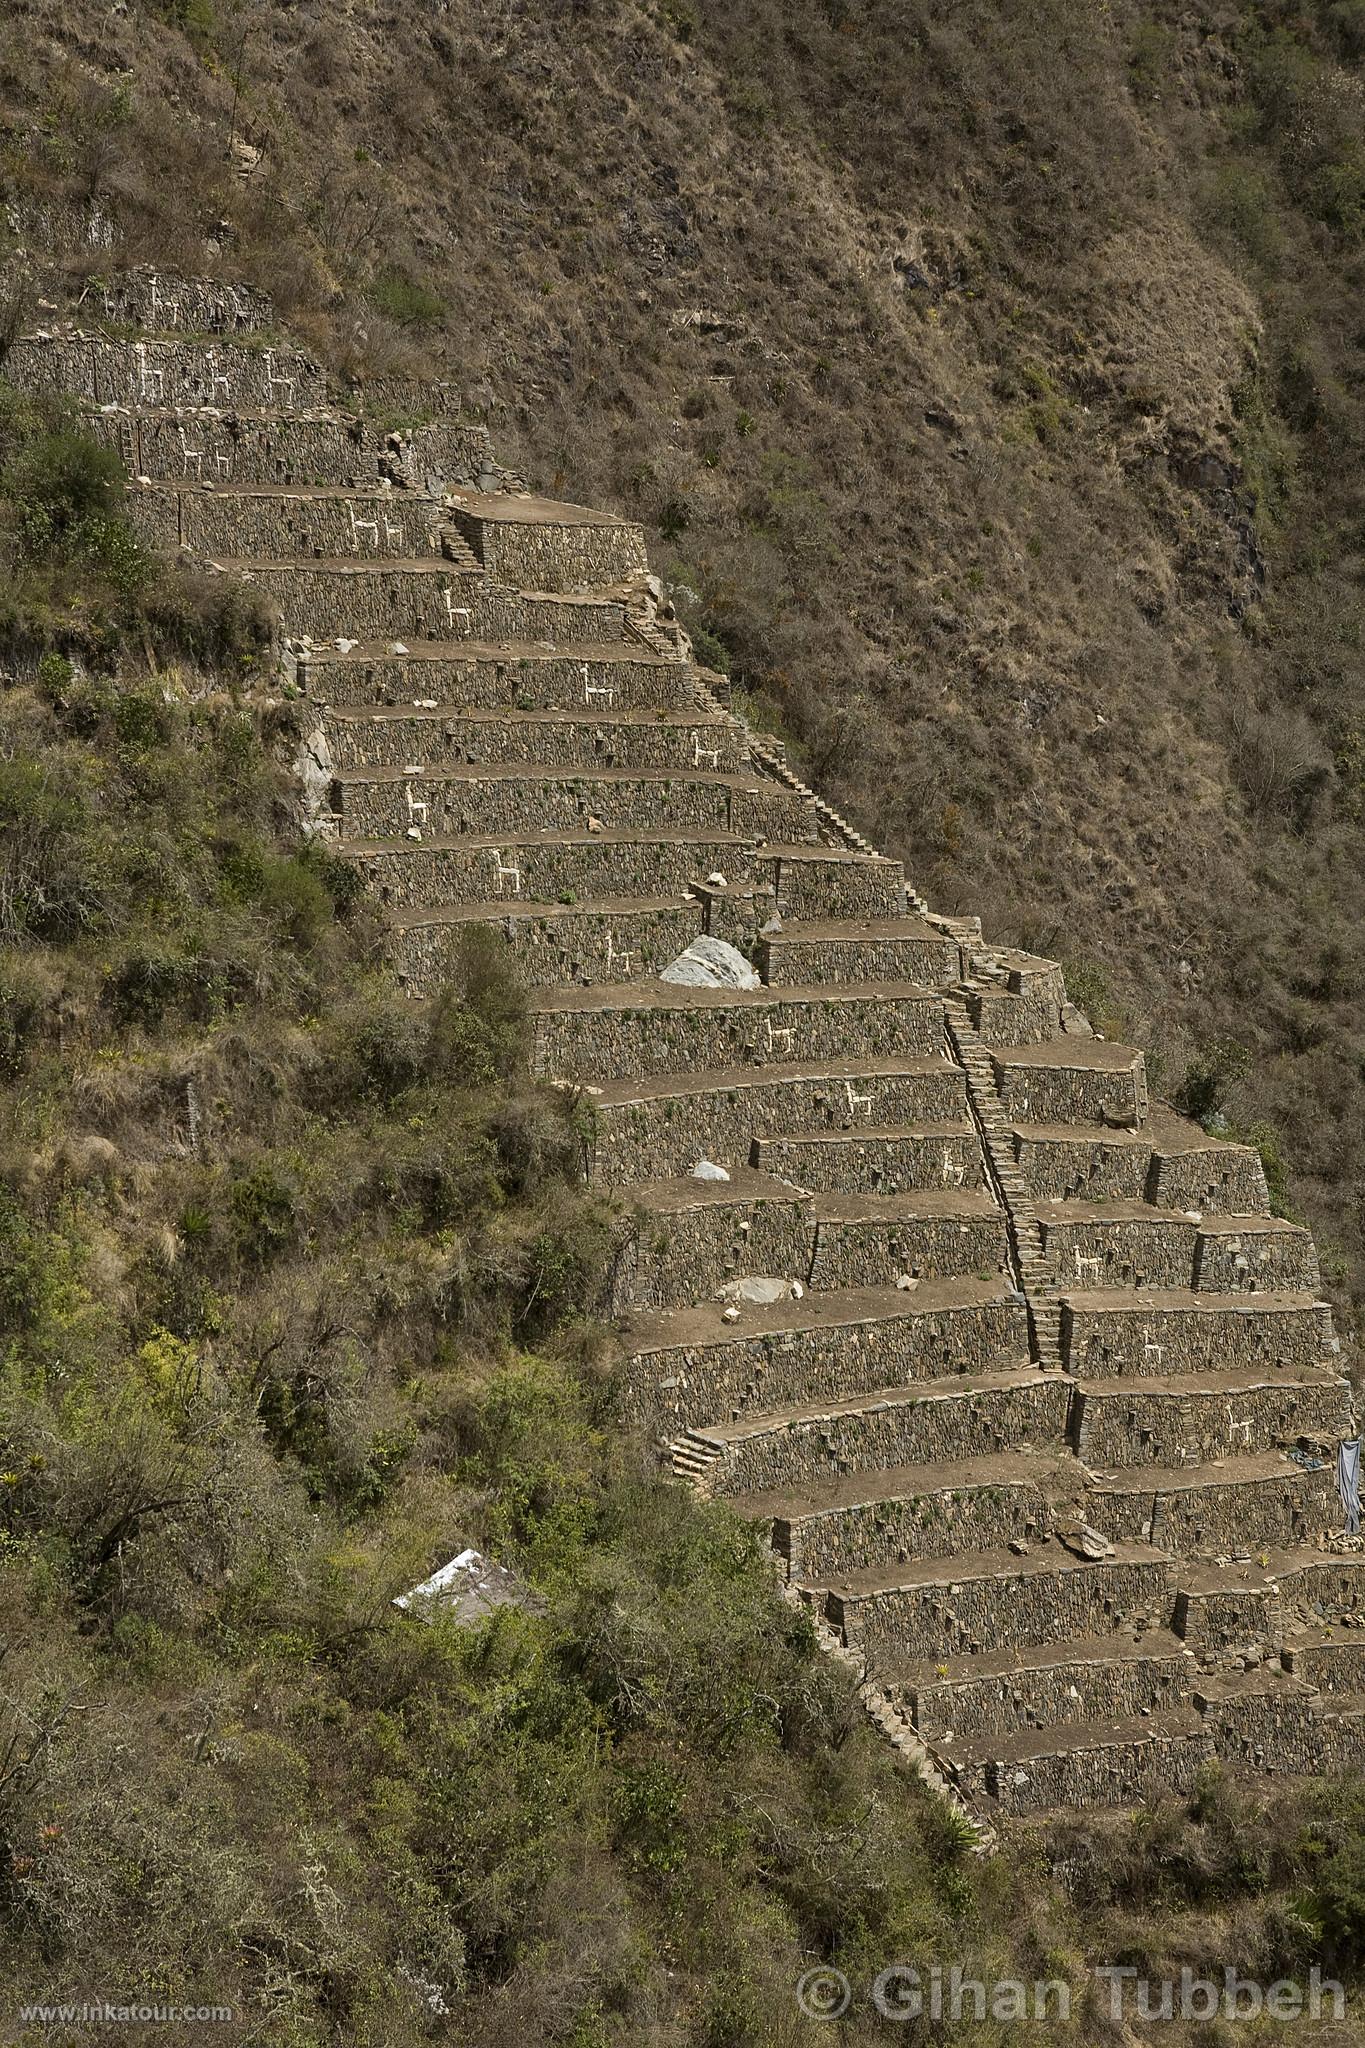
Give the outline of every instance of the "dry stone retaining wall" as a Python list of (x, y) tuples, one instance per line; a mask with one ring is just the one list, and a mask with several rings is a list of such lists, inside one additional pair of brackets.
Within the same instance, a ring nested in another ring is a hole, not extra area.
[[(446, 771), (439, 761), (415, 776), (385, 772), (371, 780), (352, 773), (338, 781), (334, 806), (348, 834), (362, 839), (401, 838), (414, 823), (429, 834), (518, 837), (541, 832), (585, 832), (591, 829), (640, 832), (670, 829), (698, 834), (744, 832), (734, 821), (735, 802), (745, 792), (723, 782), (674, 777), (589, 776), (543, 770), (519, 773), (510, 766)], [(426, 808), (414, 818), (413, 802)]]
[(940, 1189), (971, 1191), (983, 1185), (984, 1172), (979, 1143), (973, 1128), (964, 1122), (958, 1129), (945, 1126), (920, 1132), (860, 1135), (764, 1138), (755, 1145), (755, 1165), (816, 1190), (872, 1193)]
[(1164, 1561), (1143, 1561), (1111, 1560), (1085, 1567), (1030, 1569), (1001, 1566), (946, 1584), (936, 1580), (860, 1593), (835, 1587), (829, 1594), (830, 1620), (869, 1657), (897, 1656), (927, 1659), (946, 1653), (1017, 1648), (1108, 1635), (1118, 1625), (1160, 1626), (1170, 1612), (1172, 1571)]
[(694, 860), (732, 857), (735, 847), (728, 838), (642, 843), (633, 839), (591, 838), (582, 833), (571, 843), (510, 838), (440, 845), (413, 842), (392, 851), (367, 851), (355, 857), (380, 901), (397, 908), (417, 908), (431, 903), (500, 901), (512, 915), (521, 903), (591, 900), (642, 895), (649, 897), (682, 895)]
[(1008, 1271), (1008, 1246), (1003, 1211), (970, 1217), (921, 1215), (913, 1217), (821, 1220), (817, 1224), (809, 1278), (813, 1286), (823, 1288), (895, 1285), (898, 1277), (995, 1277)]
[(794, 1193), (790, 1200), (756, 1198), (744, 1202), (704, 1203), (669, 1213), (638, 1209), (615, 1276), (617, 1309), (661, 1310), (684, 1307), (715, 1296), (724, 1283), (746, 1276), (803, 1278), (809, 1265), (811, 1230), (809, 1199)]
[(1063, 1298), (1063, 1350), (1068, 1369), (1089, 1381), (1101, 1377), (1154, 1378), (1177, 1374), (1265, 1367), (1309, 1371), (1323, 1364), (1331, 1343), (1331, 1318), (1326, 1304), (1275, 1301), (1274, 1297), (1246, 1296), (1234, 1303), (1203, 1296), (1199, 1306), (1168, 1306), (1154, 1291), (1145, 1303), (1135, 1306), (1099, 1304), (1083, 1295)]
[(665, 1074), (727, 1073), (735, 1068), (823, 1060), (865, 1059), (930, 1051), (938, 1029), (933, 999), (915, 994), (901, 997), (794, 997), (769, 1003), (702, 1006), (656, 1002), (635, 1009), (565, 1008), (543, 1011), (538, 1018), (536, 1068), (539, 1073), (563, 1074), (570, 1049), (581, 1080), (588, 1083)]
[(594, 1167), (598, 1178), (617, 1183), (690, 1172), (700, 1158), (709, 1156), (721, 1164), (748, 1164), (753, 1144), (775, 1128), (791, 1131), (847, 1128), (863, 1111), (856, 1106), (860, 1098), (871, 1103), (871, 1115), (884, 1124), (964, 1119), (961, 1074), (944, 1063), (925, 1064), (923, 1071), (839, 1076), (837, 1070), (827, 1075), (765, 1078), (761, 1072), (727, 1075), (715, 1094), (662, 1093), (625, 1103), (597, 1106)]
[(1006, 1115), (1013, 1119), (1046, 1123), (1099, 1124), (1108, 1119), (1138, 1121), (1145, 1096), (1142, 1055), (1133, 1055), (1129, 1064), (1122, 1067), (1097, 1066), (1078, 1061), (1076, 1065), (1032, 1061), (1025, 1047), (995, 1054), (998, 1092)]
[(765, 980), (772, 984), (812, 983), (817, 981), (902, 980), (933, 987), (957, 979), (961, 957), (956, 944), (939, 936), (870, 938), (864, 939), (814, 938), (779, 938), (760, 942), (755, 960)]
[(1230, 1555), (1248, 1549), (1271, 1549), (1317, 1539), (1337, 1519), (1334, 1488), (1324, 1473), (1299, 1472), (1289, 1475), (1194, 1486), (1164, 1483), (1139, 1491), (1097, 1484), (1088, 1497), (1088, 1511), (1094, 1524), (1115, 1541), (1149, 1541), (1170, 1552), (1187, 1556)]
[(478, 557), (487, 573), (495, 580), (516, 589), (547, 592), (592, 590), (641, 580), (648, 571), (642, 529), (625, 522), (559, 523), (481, 517), (457, 506), (452, 509), (452, 520)]
[(794, 919), (850, 919), (899, 916), (904, 883), (901, 863), (880, 858), (867, 859), (829, 849), (810, 856), (762, 854), (754, 867), (756, 876), (771, 886), (780, 915)]
[(985, 1372), (1017, 1363), (1028, 1351), (1023, 1308), (1006, 1302), (986, 1302), (856, 1322), (834, 1322), (758, 1335), (729, 1335), (718, 1317), (716, 1338), (659, 1342), (631, 1357), (623, 1390), (624, 1410), (635, 1425), (653, 1434), (752, 1409), (814, 1403), (840, 1395), (902, 1385), (946, 1373)]
[(1220, 1385), (1168, 1391), (1156, 1380), (1107, 1387), (1103, 1381), (1078, 1389), (1073, 1400), (1073, 1441), (1080, 1457), (1093, 1468), (1127, 1467), (1138, 1464), (1191, 1464), (1241, 1453), (1251, 1454), (1286, 1444), (1335, 1442), (1349, 1426), (1350, 1404), (1344, 1383), (1331, 1379)]
[(392, 705), (444, 705), (467, 711), (494, 709), (555, 710), (608, 716), (615, 711), (675, 710), (697, 702), (682, 665), (660, 660), (603, 659), (585, 650), (581, 659), (526, 652), (504, 658), (406, 655), (339, 657), (301, 662), (301, 672), (314, 701), (341, 707)]
[(731, 1438), (716, 1477), (716, 1493), (723, 1495), (791, 1488), (856, 1470), (874, 1470), (960, 1460), (1059, 1442), (1065, 1430), (1070, 1389), (1058, 1378), (1037, 1377), (1012, 1384), (959, 1388), (946, 1381), (927, 1383), (898, 1397), (764, 1427), (757, 1418), (747, 1433)]
[(1189, 1654), (1180, 1648), (1149, 1654), (1114, 1654), (1106, 1648), (1083, 1658), (1026, 1666), (974, 1679), (924, 1679), (903, 1690), (919, 1731), (932, 1741), (950, 1732), (958, 1739), (1013, 1735), (1022, 1727), (1055, 1728), (1078, 1722), (1123, 1720), (1176, 1707), (1192, 1682), (1193, 1665)]
[(1062, 1745), (1051, 1755), (1030, 1757), (1025, 1761), (1004, 1760), (979, 1765), (965, 1782), (976, 1797), (986, 1796), (1001, 1814), (1018, 1815), (1087, 1806), (1132, 1807), (1161, 1794), (1180, 1795), (1189, 1793), (1215, 1752), (1212, 1737), (1204, 1731), (1172, 1734), (1146, 1730), (1077, 1749)]
[[(506, 915), (488, 920), (512, 948), (517, 974), (527, 987), (614, 984), (633, 974), (660, 972), (700, 934), (699, 908), (694, 903), (630, 911), (583, 910), (545, 916), (519, 915), (509, 906)], [(414, 993), (429, 993), (458, 965), (460, 947), (472, 920), (405, 923), (391, 936), (389, 960)]]
[[(733, 727), (662, 714), (652, 719), (608, 720), (592, 724), (524, 714), (462, 718), (431, 710), (413, 715), (330, 720), (329, 729), (336, 764), (341, 770), (405, 766), (437, 751), (443, 759), (496, 766), (515, 762), (564, 769), (579, 766), (612, 769), (696, 771), (701, 754), (719, 774), (738, 774), (744, 766), (741, 736)], [(694, 863), (687, 880), (696, 879)]]
[(792, 1570), (819, 1580), (837, 1579), (844, 1573), (902, 1563), (917, 1557), (951, 1557), (954, 1553), (1007, 1548), (1012, 1540), (1045, 1537), (1052, 1531), (1052, 1510), (1036, 1483), (1012, 1480), (986, 1485), (944, 1489), (828, 1509), (793, 1520), (776, 1518), (776, 1548), (789, 1558)]
[(435, 502), (399, 492), (371, 491), (329, 496), (231, 495), (212, 488), (171, 489), (158, 487), (130, 490), (126, 507), (135, 526), (149, 544), (224, 560), (237, 548), (255, 556), (409, 556), (439, 553), (439, 508)]
[(156, 338), (127, 341), (71, 332), (17, 339), (5, 358), (6, 379), (26, 390), (49, 390), (70, 395), (92, 406), (116, 406), (159, 409), (211, 407), (217, 410), (288, 414), (326, 408), (327, 384), (320, 367), (293, 347), (225, 340), (209, 346)]
[(282, 612), (288, 633), (322, 642), (342, 638), (352, 642), (441, 639), (485, 642), (554, 640), (595, 645), (623, 637), (626, 609), (619, 600), (533, 596), (504, 591), (450, 565), (413, 568), (335, 565), (324, 568), (290, 561), (282, 564), (252, 563), (249, 579)]

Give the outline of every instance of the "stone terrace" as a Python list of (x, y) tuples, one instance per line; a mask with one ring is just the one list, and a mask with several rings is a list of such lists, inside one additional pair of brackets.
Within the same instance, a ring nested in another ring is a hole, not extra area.
[[(1341, 1554), (1331, 1463), (1353, 1411), (1307, 1233), (1271, 1216), (1260, 1160), (1149, 1101), (1142, 1053), (1095, 1035), (1051, 962), (985, 943), (976, 920), (940, 916), (723, 703), (721, 680), (695, 665), (629, 521), (531, 496), (496, 463), (482, 428), (457, 421), (382, 432), (335, 403), (322, 371), (281, 337), (254, 295), (140, 274), (107, 299), (106, 320), (143, 323), (141, 339), (101, 330), (98, 294), (74, 326), (20, 339), (5, 365), (11, 381), (72, 394), (129, 467), (131, 513), (150, 541), (254, 584), (277, 614), (282, 668), (310, 709), (298, 770), (311, 825), (355, 861), (386, 914), (394, 967), (415, 998), (438, 986), (472, 924), (500, 933), (531, 994), (534, 1068), (591, 1109), (586, 1169), (615, 1199), (620, 1226), (611, 1282), (623, 1422), (648, 1437), (676, 1476), (764, 1529), (791, 1597), (864, 1665), (864, 1697), (903, 1754), (984, 1820), (1073, 1802), (1131, 1803), (1152, 1786), (1182, 1787), (1209, 1755), (1267, 1771), (1359, 1767), (1365, 1754), (1364, 1555)], [(751, 986), (676, 986), (659, 974), (700, 937), (727, 941), (752, 963)]]

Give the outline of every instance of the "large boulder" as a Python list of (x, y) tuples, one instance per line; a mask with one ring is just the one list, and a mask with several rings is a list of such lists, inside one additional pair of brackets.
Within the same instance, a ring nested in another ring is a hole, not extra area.
[(742, 953), (728, 942), (709, 936), (701, 936), (692, 942), (660, 975), (661, 981), (687, 986), (730, 987), (747, 990), (761, 987), (760, 977)]

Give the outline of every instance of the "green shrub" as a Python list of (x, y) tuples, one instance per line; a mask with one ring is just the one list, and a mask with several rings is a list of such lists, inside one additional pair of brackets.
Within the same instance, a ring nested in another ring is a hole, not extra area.
[(1175, 1105), (1181, 1112), (1202, 1123), (1221, 1112), (1231, 1090), (1246, 1074), (1250, 1065), (1250, 1054), (1246, 1048), (1234, 1040), (1225, 1038), (1216, 1040), (1201, 1048), (1189, 1065), (1173, 1097)]
[(299, 1226), (296, 1187), (270, 1162), (263, 1162), (233, 1181), (228, 1195), (234, 1241), (239, 1255), (251, 1264), (264, 1265), (277, 1257), (293, 1243)]
[(445, 312), (444, 303), (438, 296), (422, 285), (395, 273), (385, 273), (371, 282), (367, 289), (367, 296), (376, 308), (401, 327), (429, 327), (442, 319)]

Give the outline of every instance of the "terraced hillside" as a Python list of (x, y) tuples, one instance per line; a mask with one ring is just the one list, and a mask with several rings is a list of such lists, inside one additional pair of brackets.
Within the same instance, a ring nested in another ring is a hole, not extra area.
[[(357, 864), (386, 911), (394, 966), (416, 999), (434, 987), (470, 924), (502, 931), (531, 993), (536, 1071), (592, 1105), (588, 1173), (619, 1197), (623, 1222), (611, 1287), (621, 1332), (621, 1409), (680, 1477), (766, 1525), (792, 1590), (865, 1665), (882, 1721), (985, 1814), (1131, 1800), (1150, 1782), (1182, 1788), (1211, 1753), (1269, 1770), (1315, 1770), (1365, 1762), (1365, 1554), (1340, 1549), (1332, 1462), (1353, 1410), (1308, 1234), (1271, 1215), (1260, 1159), (1149, 1100), (1141, 1052), (1096, 1037), (1050, 961), (990, 946), (977, 920), (941, 916), (721, 702), (648, 574), (640, 530), (616, 517), (531, 496), (468, 425), (376, 432), (334, 410), (318, 367), (271, 336), (255, 301), (198, 299), (152, 280), (116, 309), (143, 337), (58, 329), (16, 343), (7, 377), (72, 393), (129, 464), (131, 511), (147, 538), (251, 581), (279, 613), (283, 663), (317, 713), (299, 768), (317, 822)], [(659, 976), (691, 942), (709, 935), (747, 955), (757, 986), (681, 986)]]

